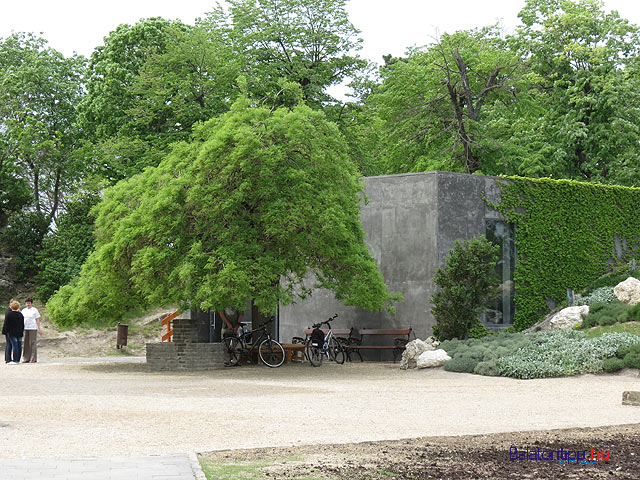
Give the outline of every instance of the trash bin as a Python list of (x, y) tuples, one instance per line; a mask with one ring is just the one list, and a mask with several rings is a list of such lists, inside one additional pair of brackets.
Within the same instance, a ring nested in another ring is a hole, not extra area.
[(117, 325), (117, 332), (116, 347), (117, 349), (121, 349), (122, 347), (127, 345), (128, 327), (128, 325), (119, 323)]

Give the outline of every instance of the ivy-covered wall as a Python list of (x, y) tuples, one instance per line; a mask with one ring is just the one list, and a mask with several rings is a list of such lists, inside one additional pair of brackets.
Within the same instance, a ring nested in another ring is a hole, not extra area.
[(529, 327), (540, 320), (541, 316), (549, 311), (548, 299), (558, 304), (566, 298), (566, 288), (580, 289), (611, 269), (612, 265), (626, 263), (634, 256), (640, 255), (640, 188), (634, 188), (594, 184), (567, 180), (535, 179), (516, 177), (505, 177), (499, 181), (501, 192), (500, 203), (490, 205), (501, 213), (506, 220), (515, 224), (516, 236), (517, 260), (514, 277), (516, 290), (515, 302), (517, 311), (514, 320), (514, 327), (519, 330)]

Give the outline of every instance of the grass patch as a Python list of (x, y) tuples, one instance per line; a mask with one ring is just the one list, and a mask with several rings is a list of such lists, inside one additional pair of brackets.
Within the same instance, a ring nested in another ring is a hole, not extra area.
[(232, 459), (223, 462), (218, 460), (209, 459), (201, 457), (199, 459), (204, 473), (208, 480), (259, 480), (264, 478), (263, 471), (264, 467), (274, 463), (266, 460), (252, 461), (245, 461), (241, 459)]
[[(299, 457), (288, 457), (284, 459), (278, 459), (268, 458), (249, 460), (242, 458), (231, 458), (222, 460), (218, 459), (203, 457), (198, 457), (199, 461), (205, 475), (208, 480), (259, 480), (272, 477), (273, 473), (268, 473), (269, 468), (273, 466), (277, 463), (280, 464), (288, 462), (300, 462), (304, 460)], [(302, 476), (296, 477), (291, 480), (326, 480), (326, 477), (321, 477), (315, 476)]]
[(612, 325), (602, 326), (598, 326), (585, 330), (586, 335), (590, 338), (595, 338), (600, 336), (606, 333), (630, 333), (635, 335), (640, 336), (640, 322), (628, 322), (626, 323), (617, 323)]

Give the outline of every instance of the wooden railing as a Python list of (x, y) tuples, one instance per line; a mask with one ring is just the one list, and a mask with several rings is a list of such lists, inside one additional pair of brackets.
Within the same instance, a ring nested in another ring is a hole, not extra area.
[(173, 330), (171, 323), (171, 321), (177, 317), (181, 312), (179, 310), (175, 312), (166, 316), (162, 321), (162, 325), (166, 325), (168, 331), (162, 335), (162, 341), (172, 342)]

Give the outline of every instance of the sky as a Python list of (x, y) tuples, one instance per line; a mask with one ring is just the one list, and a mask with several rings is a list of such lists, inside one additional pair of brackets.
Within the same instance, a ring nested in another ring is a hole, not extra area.
[[(14, 32), (26, 31), (40, 34), (49, 41), (50, 46), (69, 56), (76, 52), (88, 57), (96, 46), (101, 45), (104, 37), (122, 23), (135, 24), (139, 19), (155, 16), (179, 20), (192, 24), (196, 18), (202, 16), (215, 5), (215, 0), (119, 0), (99, 1), (77, 0), (0, 0), (0, 37), (5, 37)], [(524, 0), (458, 0), (454, 1), (438, 0), (350, 0), (347, 5), (350, 21), (360, 30), (364, 43), (360, 55), (381, 64), (383, 54), (402, 55), (407, 47), (425, 45), (441, 33), (488, 25), (500, 21), (508, 29), (513, 29), (519, 22), (517, 14), (524, 4)], [(617, 9), (621, 16), (640, 25), (640, 2), (631, 0), (605, 0), (605, 10)]]

